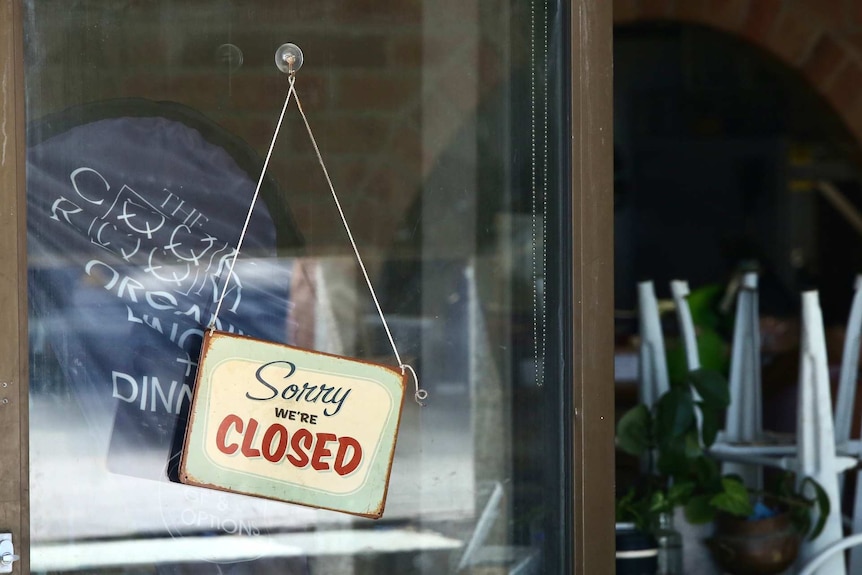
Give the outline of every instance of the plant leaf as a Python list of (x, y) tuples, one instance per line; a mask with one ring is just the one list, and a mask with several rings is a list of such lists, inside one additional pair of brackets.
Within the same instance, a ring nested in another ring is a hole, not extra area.
[(721, 489), (721, 480), (719, 464), (713, 459), (709, 457), (700, 457), (693, 463), (692, 467), (695, 479), (700, 487), (707, 490), (716, 491)]
[(822, 532), (829, 514), (831, 511), (831, 507), (828, 495), (821, 485), (811, 477), (806, 477), (801, 483), (801, 489), (808, 485), (815, 491), (815, 499), (818, 509), (819, 514), (812, 530), (809, 536), (809, 540), (815, 540)]
[(789, 471), (785, 471), (776, 478), (772, 489), (778, 497), (792, 498), (796, 495), (794, 490), (795, 478), (795, 474)]
[(675, 387), (662, 395), (657, 404), (656, 422), (657, 426), (657, 437), (670, 439), (684, 435), (695, 421), (694, 404), (690, 390), (686, 387)]
[(695, 482), (688, 481), (674, 483), (668, 490), (667, 499), (673, 507), (674, 507), (684, 504), (691, 496), (696, 486)]
[(646, 452), (651, 446), (651, 415), (648, 409), (645, 405), (641, 404), (627, 411), (617, 424), (617, 446), (623, 451), (632, 455), (640, 456)]
[(694, 324), (702, 328), (707, 328), (714, 330), (718, 328), (721, 321), (721, 317), (716, 311), (718, 301), (723, 295), (725, 287), (720, 284), (707, 284), (691, 291), (687, 298), (688, 303)]
[(651, 516), (649, 510), (651, 499), (648, 494), (643, 494), (634, 488), (630, 488), (624, 497), (618, 500), (616, 506), (616, 521), (621, 522), (633, 522), (639, 530), (646, 531), (651, 528)]
[(703, 450), (701, 446), (699, 437), (696, 429), (691, 429), (685, 436), (685, 456), (690, 459), (693, 459), (699, 457), (703, 454)]
[(698, 329), (697, 344), (701, 367), (705, 369), (712, 370), (722, 373), (727, 371), (729, 363), (727, 349), (727, 343), (719, 333), (710, 329), (699, 327)]
[(744, 485), (738, 480), (732, 477), (723, 477), (721, 481), (722, 491), (711, 498), (709, 503), (717, 509), (736, 516), (747, 517), (753, 514), (753, 509), (748, 491)]
[(710, 495), (698, 495), (691, 498), (685, 506), (684, 512), (687, 521), (693, 524), (702, 524), (707, 523), (713, 520), (715, 515), (715, 509), (709, 504)]
[(729, 406), (730, 400), (729, 386), (727, 381), (718, 371), (702, 368), (690, 372), (688, 378), (689, 382), (697, 391), (707, 409), (714, 410), (720, 410), (725, 409)]
[(637, 517), (637, 514), (634, 508), (636, 493), (634, 488), (630, 488), (626, 494), (616, 502), (616, 522), (635, 521)]
[(619, 522), (631, 519), (628, 514), (632, 503), (635, 498), (635, 490), (631, 487), (625, 494), (617, 500), (616, 509), (616, 521)]
[(704, 402), (698, 402), (702, 417), (702, 422), (701, 433), (704, 446), (708, 448), (714, 444), (721, 427), (721, 419), (718, 411), (713, 409), (706, 407)]
[(676, 481), (688, 481), (691, 477), (693, 463), (704, 456), (699, 442), (696, 430), (692, 428), (685, 435), (681, 436), (668, 438), (659, 446), (657, 463), (659, 472), (664, 475), (670, 476)]
[(659, 472), (664, 475), (675, 476), (686, 474), (688, 470), (688, 458), (686, 454), (687, 444), (687, 439), (684, 435), (679, 437), (672, 437), (663, 442), (658, 451), (657, 463)]
[(668, 370), (668, 375), (671, 387), (683, 384), (686, 380), (688, 369), (686, 357), (684, 348), (680, 341), (672, 339), (666, 342), (666, 359)]
[(672, 505), (663, 491), (658, 491), (653, 494), (648, 511), (652, 514), (656, 514), (669, 511), (672, 509)]

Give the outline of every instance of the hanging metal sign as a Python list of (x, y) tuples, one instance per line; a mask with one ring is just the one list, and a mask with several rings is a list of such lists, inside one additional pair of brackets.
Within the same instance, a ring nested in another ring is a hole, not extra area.
[(377, 519), (383, 512), (404, 396), (405, 376), (396, 368), (296, 348), (239, 335), (209, 331), (205, 336), (180, 469), (182, 483), (263, 497)]
[[(374, 518), (382, 517), (404, 396), (406, 373), (412, 374), (416, 389), (414, 396), (419, 404), (427, 397), (413, 368), (402, 361), (295, 89), (295, 76), (304, 59), (298, 46), (287, 43), (276, 51), (276, 65), (288, 75), (289, 88), (242, 231), (203, 343), (180, 468), (180, 480), (184, 483), (263, 497)], [(253, 213), (253, 209), (291, 96), (295, 101), (363, 275), (398, 363), (397, 368), (306, 350), (216, 330), (219, 314)]]

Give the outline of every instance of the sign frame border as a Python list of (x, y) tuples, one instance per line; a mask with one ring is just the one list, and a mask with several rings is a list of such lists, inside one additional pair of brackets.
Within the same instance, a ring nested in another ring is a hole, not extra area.
[[(407, 386), (407, 372), (394, 366), (308, 349), (240, 334), (207, 329), (204, 335), (189, 411), (189, 415), (185, 428), (178, 474), (180, 483), (214, 490), (251, 496), (279, 502), (305, 506), (311, 508), (334, 511), (371, 519), (382, 518), (389, 489), (393, 461), (399, 433)], [(243, 340), (254, 343), (259, 343), (287, 349), (370, 366), (383, 369), (397, 375), (401, 393), (401, 401), (397, 402), (397, 409), (392, 409), (395, 416), (393, 441), (388, 453), (384, 450), (379, 454), (385, 456), (385, 479), (379, 505), (366, 513), (313, 504), (299, 501), (291, 501), (241, 489), (232, 489), (219, 484), (209, 483), (191, 474), (188, 469), (189, 449), (192, 439), (192, 430), (199, 407), (205, 409), (207, 398), (199, 394), (202, 379), (205, 375), (205, 370), (201, 368), (211, 349), (211, 342), (222, 338)]]

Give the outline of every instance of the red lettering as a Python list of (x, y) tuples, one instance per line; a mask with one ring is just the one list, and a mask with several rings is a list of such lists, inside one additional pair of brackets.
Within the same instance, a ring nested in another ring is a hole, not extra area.
[[(345, 436), (338, 439), (339, 446), (333, 467), (336, 472), (341, 476), (349, 474), (357, 469), (362, 457), (362, 450), (358, 441), (350, 436)], [(346, 463), (344, 461), (346, 457), (348, 449), (352, 449), (352, 459)]]
[(306, 451), (311, 448), (313, 441), (313, 437), (310, 431), (301, 428), (293, 434), (291, 441), (291, 450), (295, 453), (286, 455), (288, 460), (292, 465), (301, 468), (307, 466), (310, 460)]
[[(271, 462), (276, 463), (282, 459), (286, 451), (288, 442), (288, 431), (283, 425), (276, 423), (268, 427), (263, 437), (262, 449), (264, 458)], [(274, 451), (272, 448), (273, 440), (278, 435), (278, 442)]]
[(241, 447), (242, 454), (248, 458), (259, 457), (261, 454), (259, 449), (252, 447), (252, 443), (255, 437), (258, 426), (258, 421), (252, 417), (249, 421), (248, 427), (243, 438), (242, 449)]
[(231, 443), (229, 446), (226, 442), (227, 436), (231, 426), (235, 427), (237, 431), (241, 433), (243, 429), (243, 420), (238, 416), (234, 414), (228, 414), (223, 420), (219, 426), (216, 439), (217, 448), (222, 452), (226, 454), (231, 455), (235, 453), (239, 446), (235, 443)]
[(337, 437), (335, 434), (327, 433), (316, 433), (317, 440), (312, 457), (312, 467), (317, 471), (327, 470), (330, 468), (329, 463), (321, 461), (322, 458), (332, 456), (331, 450), (326, 447), (327, 442), (335, 441)]
[[(305, 468), (310, 464), (313, 469), (320, 471), (334, 470), (339, 476), (346, 476), (356, 471), (362, 462), (363, 451), (359, 441), (349, 436), (339, 437), (332, 433), (314, 433), (302, 427), (293, 433), (280, 423), (273, 423), (266, 428), (259, 443), (256, 438), (260, 423), (252, 417), (247, 422), (235, 414), (229, 414), (220, 422), (216, 435), (216, 445), (219, 451), (227, 455), (233, 455), (239, 451), (247, 458), (255, 458), (263, 456), (267, 461), (277, 464), (286, 458), (290, 464), (300, 469)], [(242, 440), (232, 437), (233, 432), (242, 435)], [(335, 442), (338, 444), (337, 450), (328, 445)]]

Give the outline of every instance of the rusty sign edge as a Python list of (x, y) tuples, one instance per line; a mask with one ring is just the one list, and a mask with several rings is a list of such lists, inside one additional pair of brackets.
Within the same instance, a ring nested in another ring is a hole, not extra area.
[[(397, 444), (407, 386), (407, 373), (394, 366), (298, 347), (244, 335), (208, 329), (204, 334), (199, 362), (199, 368), (196, 374), (189, 415), (184, 434), (183, 446), (178, 473), (180, 483), (193, 486), (225, 492), (245, 495), (273, 501), (344, 513), (355, 516), (376, 520), (382, 517), (387, 499), (395, 451)], [(401, 399), (398, 405), (394, 428), (395, 432), (387, 458), (384, 486), (379, 505), (366, 513), (294, 501), (290, 501), (238, 489), (234, 489), (200, 480), (187, 470), (187, 458), (191, 437), (192, 424), (196, 416), (196, 410), (199, 397), (197, 391), (204, 372), (200, 367), (204, 362), (210, 349), (210, 343), (217, 338), (234, 338), (272, 345), (331, 358), (369, 365), (387, 370), (398, 376), (401, 389)]]

